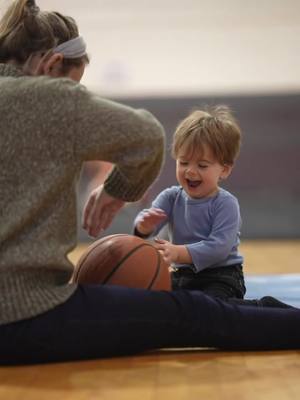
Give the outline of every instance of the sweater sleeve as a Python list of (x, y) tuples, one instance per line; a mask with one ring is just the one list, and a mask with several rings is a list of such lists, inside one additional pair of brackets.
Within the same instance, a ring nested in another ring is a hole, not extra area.
[(76, 119), (75, 127), (76, 140), (75, 153), (82, 161), (95, 160), (109, 161), (115, 165), (112, 171), (105, 182), (105, 190), (112, 196), (127, 201), (135, 201), (139, 199), (153, 182), (158, 175), (162, 166), (164, 155), (164, 129), (153, 115), (144, 110), (136, 110), (130, 107), (111, 101), (106, 100), (88, 91), (82, 86), (77, 86)]
[(221, 202), (217, 203), (215, 207), (212, 228), (210, 233), (207, 239), (192, 244), (188, 244), (187, 248), (192, 258), (196, 270), (200, 271), (204, 269), (226, 261), (232, 250), (236, 245), (239, 237), (240, 221), (240, 214), (238, 202), (234, 197), (227, 197)]

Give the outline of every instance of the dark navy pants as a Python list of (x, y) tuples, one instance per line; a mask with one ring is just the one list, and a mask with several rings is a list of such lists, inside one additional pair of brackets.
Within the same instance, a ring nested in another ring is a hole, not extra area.
[(68, 301), (41, 315), (31, 319), (0, 326), (0, 364), (41, 363), (128, 355), (152, 349), (172, 347), (208, 347), (235, 350), (300, 349), (300, 309), (259, 308), (229, 304), (196, 291), (179, 290), (172, 292), (160, 292), (109, 286), (92, 286), (80, 286)]
[(173, 290), (183, 289), (196, 290), (200, 290), (208, 295), (219, 298), (224, 300), (236, 298), (237, 299), (243, 299), (246, 292), (246, 289), (244, 279), (243, 268), (241, 264), (238, 265), (224, 266), (213, 268), (208, 268), (196, 273), (189, 267), (187, 268), (181, 268), (171, 273), (172, 285)]

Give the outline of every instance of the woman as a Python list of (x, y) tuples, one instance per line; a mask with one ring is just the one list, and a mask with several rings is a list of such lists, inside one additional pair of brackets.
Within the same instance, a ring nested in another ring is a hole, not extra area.
[(92, 192), (84, 211), (84, 227), (91, 236), (96, 236), (107, 227), (124, 203), (139, 199), (157, 176), (163, 162), (164, 136), (162, 127), (151, 114), (105, 100), (91, 93), (79, 84), (88, 60), (84, 40), (80, 37), (74, 20), (53, 12), (41, 12), (32, 0), (15, 0), (0, 22), (0, 117), (1, 136), (0, 178), (1, 186), (0, 206), (1, 214), (0, 237), (0, 359), (2, 364), (16, 364), (84, 359), (126, 354), (162, 347), (194, 346), (217, 347), (227, 349), (284, 349), (300, 347), (300, 310), (261, 309), (229, 305), (201, 294), (186, 291), (170, 292), (157, 292), (105, 286), (78, 286), (69, 283), (73, 268), (66, 255), (75, 247), (76, 227), (75, 189), (82, 162), (92, 160), (104, 160), (116, 165), (103, 185)]

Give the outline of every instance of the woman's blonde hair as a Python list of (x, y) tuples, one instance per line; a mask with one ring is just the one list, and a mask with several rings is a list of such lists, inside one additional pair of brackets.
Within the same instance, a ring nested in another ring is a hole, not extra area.
[[(38, 52), (46, 52), (60, 44), (78, 36), (79, 34), (77, 25), (73, 18), (64, 16), (57, 12), (40, 11), (34, 0), (14, 0), (0, 21), (0, 62), (5, 63), (12, 59), (19, 64), (23, 65), (31, 55)], [(63, 58), (63, 67), (65, 71), (74, 66), (78, 66), (88, 62), (88, 56), (72, 59)]]
[(202, 155), (204, 152), (204, 146), (208, 146), (219, 163), (223, 165), (232, 165), (237, 157), (240, 149), (241, 139), (241, 131), (239, 126), (231, 111), (227, 106), (220, 105), (213, 107), (208, 107), (203, 110), (198, 110), (194, 111), (179, 124), (173, 136), (172, 155), (175, 159), (178, 157), (179, 150), (183, 148), (186, 154), (192, 155), (195, 151)]

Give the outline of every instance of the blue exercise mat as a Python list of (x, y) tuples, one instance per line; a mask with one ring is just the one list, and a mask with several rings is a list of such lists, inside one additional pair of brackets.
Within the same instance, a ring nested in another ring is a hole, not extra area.
[(296, 307), (300, 308), (300, 274), (281, 274), (277, 275), (246, 275), (245, 280), (247, 291), (245, 297), (249, 299), (260, 298), (264, 296), (269, 295), (275, 297), (284, 302)]

